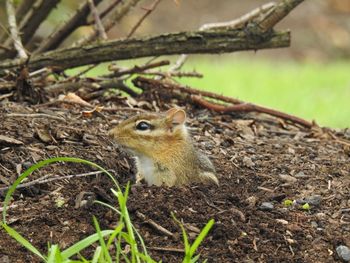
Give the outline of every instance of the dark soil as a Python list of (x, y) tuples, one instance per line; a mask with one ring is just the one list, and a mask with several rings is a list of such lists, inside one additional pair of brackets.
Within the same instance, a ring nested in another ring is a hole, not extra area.
[[(188, 126), (194, 138), (196, 146), (209, 155), (216, 167), (220, 186), (193, 185), (179, 188), (149, 187), (144, 184), (132, 187), (128, 202), (128, 207), (134, 224), (143, 237), (152, 257), (163, 262), (180, 262), (183, 256), (179, 250), (183, 249), (181, 230), (171, 217), (171, 211), (184, 224), (192, 240), (198, 235), (198, 231), (213, 217), (215, 224), (198, 251), (209, 262), (340, 262), (335, 249), (339, 245), (350, 245), (350, 148), (344, 144), (337, 142), (320, 129), (304, 130), (270, 117), (256, 114), (234, 115), (222, 115), (198, 108), (180, 101), (171, 101), (181, 106), (185, 106), (189, 116)], [(0, 134), (18, 140), (22, 143), (0, 141), (0, 188), (12, 182), (29, 166), (43, 159), (59, 156), (68, 156), (84, 158), (111, 170), (123, 187), (129, 181), (134, 182), (135, 169), (132, 159), (116, 147), (106, 135), (107, 130), (119, 121), (136, 113), (130, 110), (121, 110), (117, 113), (105, 113), (85, 117), (80, 113), (84, 110), (79, 106), (52, 105), (44, 107), (22, 106), (18, 104), (7, 104), (0, 107)], [(95, 199), (117, 205), (109, 189), (113, 186), (107, 176), (91, 175), (52, 182), (19, 189), (15, 193), (8, 216), (9, 225), (16, 229), (42, 251), (46, 251), (48, 243), (59, 244), (62, 249), (93, 233), (92, 215), (96, 215), (103, 229), (111, 228), (117, 224), (118, 216), (108, 209), (90, 201)], [(39, 260), (0, 229), (0, 261), (8, 258), (10, 262), (34, 262)], [(30, 176), (28, 182), (43, 176), (78, 174), (94, 171), (91, 167), (78, 164), (58, 163), (44, 168)], [(299, 200), (304, 198), (316, 198), (316, 204), (310, 203), (310, 210), (302, 210), (299, 205), (287, 207), (284, 200)], [(148, 223), (150, 219), (174, 234), (168, 237)], [(349, 136), (349, 131), (337, 131), (336, 136), (345, 139)], [(265, 209), (261, 206), (264, 201), (274, 205), (273, 209)], [(32, 113), (44, 113), (54, 117), (32, 117)], [(163, 111), (170, 107), (170, 102), (158, 105)], [(125, 102), (121, 101), (116, 106), (126, 107)], [(0, 199), (4, 199), (5, 191), (0, 191)], [(25, 114), (20, 116), (10, 116), (14, 113)], [(139, 213), (145, 214), (145, 219), (141, 218)], [(143, 102), (144, 107), (151, 105)]]

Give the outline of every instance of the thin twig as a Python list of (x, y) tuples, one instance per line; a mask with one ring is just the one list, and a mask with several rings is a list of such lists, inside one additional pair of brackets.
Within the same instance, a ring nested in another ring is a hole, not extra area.
[(146, 219), (146, 216), (140, 212), (138, 211), (136, 211), (136, 216), (145, 221), (145, 223), (149, 224), (151, 226), (156, 230), (161, 233), (169, 237), (173, 237), (174, 235), (174, 234), (151, 219)]
[[(39, 178), (30, 182), (21, 184), (16, 187), (16, 189), (24, 188), (36, 185), (49, 183), (50, 182), (61, 180), (65, 180), (67, 179), (83, 177), (92, 175), (96, 175), (104, 173), (105, 172), (99, 171), (93, 171), (95, 172), (90, 172), (86, 173), (69, 175), (65, 176), (55, 176), (49, 177), (45, 179)], [(4, 187), (0, 188), (0, 192), (3, 191), (7, 190), (12, 186), (7, 186), (9, 187)], [(107, 170), (110, 172), (114, 172), (114, 170)]]
[(29, 57), (28, 56), (24, 48), (20, 37), (19, 34), (16, 21), (15, 11), (13, 3), (13, 0), (7, 0), (6, 3), (6, 9), (8, 17), (9, 28), (11, 33), (11, 38), (12, 38), (14, 42), (14, 46), (17, 51), (19, 58), (25, 60)]
[[(70, 19), (61, 26), (54, 32), (45, 40), (41, 42), (39, 47), (35, 51), (34, 53), (39, 53), (45, 51), (51, 50), (56, 48), (78, 27), (87, 23), (86, 21), (89, 14), (90, 10), (88, 2), (82, 4), (70, 18)], [(103, 0), (94, 0), (94, 5), (96, 6)]]
[(301, 118), (285, 113), (272, 109), (253, 104), (249, 103), (242, 103), (242, 104), (226, 106), (215, 104), (205, 100), (198, 96), (191, 96), (192, 100), (203, 107), (219, 112), (227, 113), (230, 112), (256, 112), (268, 114), (272, 116), (278, 117), (287, 121), (297, 124), (301, 125), (307, 128), (310, 128), (314, 126), (314, 124)]
[[(100, 17), (101, 19), (103, 18), (111, 12), (116, 6), (122, 2), (122, 0), (116, 0), (109, 4), (109, 5), (105, 10), (100, 13)], [(90, 19), (87, 23), (87, 25), (92, 25), (94, 23), (94, 19)]]
[(95, 23), (95, 29), (98, 33), (98, 35), (101, 39), (106, 40), (108, 39), (106, 32), (104, 28), (97, 10), (93, 2), (93, 0), (88, 0), (88, 1), (90, 8), (91, 12), (93, 15)]
[(180, 253), (184, 253), (185, 251), (184, 249), (171, 247), (148, 247), (148, 249), (158, 251), (173, 252)]
[(14, 94), (15, 93), (11, 92), (6, 94), (0, 95), (0, 100), (2, 100), (6, 98), (12, 97)]
[(18, 117), (35, 118), (45, 118), (57, 120), (62, 121), (67, 121), (63, 117), (55, 116), (47, 114), (41, 113), (28, 114), (16, 113), (11, 113), (4, 115), (7, 117)]
[[(233, 28), (237, 28), (241, 26), (262, 14), (272, 9), (275, 5), (276, 4), (271, 2), (263, 5), (240, 17), (236, 19), (228, 21), (222, 22), (210, 23), (204, 24), (198, 29), (201, 31), (216, 28), (220, 28), (225, 27), (233, 29)], [(176, 61), (172, 67), (170, 67), (169, 72), (172, 72), (179, 71), (185, 63), (189, 55), (187, 54), (182, 54)]]
[(0, 45), (0, 49), (2, 49), (8, 52), (12, 52), (13, 50), (12, 49), (5, 46), (1, 44)]
[[(142, 0), (123, 0), (119, 6), (118, 4), (118, 8), (115, 8), (108, 18), (103, 21), (103, 25), (105, 29), (106, 33), (107, 32), (117, 23), (129, 12), (131, 8), (137, 5), (137, 3), (141, 1)], [(97, 37), (96, 31), (93, 32), (93, 33), (84, 38), (79, 40), (72, 45), (73, 47), (78, 46), (89, 43), (95, 40)]]
[(170, 82), (166, 82), (142, 77), (138, 77), (133, 80), (134, 85), (142, 90), (154, 88), (154, 87), (159, 88), (163, 88), (168, 89), (173, 91), (176, 90), (190, 94), (195, 95), (199, 95), (221, 101), (234, 104), (238, 104), (245, 103), (242, 101), (234, 98), (228, 97), (211, 92), (195, 89)]
[(131, 30), (127, 36), (127, 38), (130, 38), (140, 26), (145, 19), (152, 13), (160, 2), (162, 0), (155, 0), (149, 8), (144, 8), (146, 12), (145, 13), (140, 19), (134, 26)]
[(166, 60), (162, 60), (162, 61), (155, 62), (140, 66), (135, 65), (133, 68), (124, 69), (120, 69), (120, 67), (110, 66), (109, 69), (110, 71), (114, 71), (114, 73), (106, 76), (109, 77), (119, 77), (123, 75), (127, 75), (137, 73), (143, 72), (143, 71), (154, 68), (159, 67), (165, 66), (170, 64), (170, 61)]

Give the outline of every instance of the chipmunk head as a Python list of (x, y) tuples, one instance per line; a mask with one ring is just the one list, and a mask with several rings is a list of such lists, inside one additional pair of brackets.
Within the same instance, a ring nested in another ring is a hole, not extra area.
[(184, 124), (186, 120), (186, 114), (184, 110), (177, 108), (170, 108), (167, 112), (159, 114), (139, 114), (124, 121), (109, 131), (109, 135), (118, 143), (137, 155), (140, 154), (150, 156), (164, 152), (164, 153), (168, 152), (169, 148), (175, 147), (185, 143), (187, 136), (187, 130)]

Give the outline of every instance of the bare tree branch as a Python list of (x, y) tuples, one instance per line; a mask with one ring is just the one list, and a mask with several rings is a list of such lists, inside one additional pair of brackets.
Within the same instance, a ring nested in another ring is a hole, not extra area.
[[(266, 12), (275, 6), (275, 3), (267, 3), (262, 6), (257, 8), (246, 14), (236, 19), (229, 21), (203, 24), (199, 29), (201, 31), (216, 28), (221, 28), (225, 27), (230, 28), (237, 28), (242, 26), (249, 21), (257, 17), (265, 12)], [(182, 54), (176, 61), (173, 66), (169, 68), (169, 72), (174, 72), (180, 70), (186, 61), (188, 57), (188, 55), (186, 54)]]
[[(72, 17), (62, 26), (56, 30), (56, 31), (40, 44), (40, 45), (35, 51), (35, 53), (38, 53), (50, 50), (52, 50), (58, 47), (75, 29), (87, 23), (87, 16), (89, 15), (90, 11), (90, 10), (88, 2), (87, 0), (85, 3), (81, 5)], [(103, 0), (94, 0), (94, 4), (97, 5)]]
[[(36, 2), (38, 5), (33, 5), (27, 16), (22, 20), (18, 30), (22, 33), (21, 37), (23, 45), (26, 45), (30, 40), (40, 25), (47, 17), (51, 11), (61, 0), (44, 0), (40, 2)], [(0, 53), (0, 59), (9, 58), (13, 57), (15, 54), (10, 52)], [(12, 43), (12, 39), (9, 37), (5, 43), (6, 47)]]
[(22, 43), (21, 39), (19, 35), (17, 26), (15, 14), (15, 10), (13, 4), (13, 0), (7, 0), (6, 3), (6, 9), (8, 17), (9, 28), (11, 33), (11, 37), (13, 41), (14, 45), (20, 59), (25, 60), (29, 57), (27, 55)]
[[(141, 0), (124, 0), (118, 6), (110, 15), (110, 16), (103, 21), (103, 25), (105, 29), (106, 33), (107, 32), (117, 23), (126, 15), (127, 15), (130, 9), (138, 4)], [(76, 42), (73, 46), (79, 46), (93, 41), (96, 40), (97, 36), (97, 32), (95, 31), (94, 33), (81, 40)]]
[(152, 7), (147, 8), (145, 13), (141, 18), (135, 25), (131, 30), (127, 36), (127, 38), (130, 38), (136, 31), (140, 26), (145, 19), (152, 13), (160, 2), (162, 0), (155, 0), (151, 6)]
[(262, 32), (266, 32), (270, 29), (271, 29), (280, 21), (286, 16), (297, 6), (305, 0), (282, 0), (276, 5), (260, 19), (257, 20), (259, 27), (262, 31)]
[(107, 40), (108, 38), (106, 32), (104, 28), (97, 10), (95, 4), (94, 6), (93, 0), (88, 0), (88, 3), (92, 14), (94, 18), (95, 24), (95, 29), (98, 33), (99, 38), (104, 39), (102, 40)]
[[(32, 56), (28, 64), (30, 70), (35, 70), (44, 67), (54, 67), (63, 70), (69, 68), (90, 64), (116, 60), (121, 60), (144, 57), (188, 53), (216, 53), (231, 52), (245, 50), (254, 50), (271, 48), (286, 47), (290, 46), (290, 35), (289, 31), (279, 32), (271, 32), (258, 38), (252, 36), (249, 30), (241, 29), (235, 29), (229, 30), (225, 29), (217, 30), (211, 30), (165, 34), (152, 37), (117, 40), (91, 45), (82, 46), (54, 51), (44, 53)], [(0, 63), (0, 75), (6, 69), (17, 68), (22, 62), (18, 60), (7, 60)]]

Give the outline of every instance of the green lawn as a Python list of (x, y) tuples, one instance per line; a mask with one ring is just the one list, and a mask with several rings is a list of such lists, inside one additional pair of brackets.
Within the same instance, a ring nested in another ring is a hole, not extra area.
[(269, 60), (262, 60), (234, 59), (230, 60), (213, 58), (214, 59), (198, 59), (190, 61), (183, 69), (190, 70), (196, 69), (199, 72), (204, 74), (204, 79), (198, 79), (190, 78), (180, 79), (182, 83), (192, 86), (234, 97), (247, 101), (277, 109), (289, 113), (311, 120), (315, 120), (319, 125), (342, 128), (350, 127), (350, 62), (336, 62), (325, 64), (302, 63), (273, 61)]

